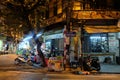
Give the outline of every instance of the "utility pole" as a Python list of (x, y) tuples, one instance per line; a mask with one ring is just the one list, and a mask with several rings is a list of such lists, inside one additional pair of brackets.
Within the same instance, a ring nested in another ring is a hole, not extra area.
[[(63, 3), (67, 3), (65, 4), (66, 18), (66, 27), (67, 33), (65, 34), (69, 34), (72, 29), (71, 28), (71, 20), (72, 6), (72, 0), (67, 0)], [(68, 65), (69, 61), (68, 57), (71, 55), (69, 55), (70, 51), (71, 39), (71, 37), (70, 36), (66, 36), (69, 38), (69, 42), (66, 46), (67, 52), (65, 52), (64, 57), (65, 57), (65, 61), (64, 66), (65, 64), (64, 69), (67, 67), (65, 66)]]
[(72, 5), (73, 7), (72, 3), (73, 5), (72, 0), (66, 0), (66, 4), (67, 2), (66, 7), (66, 23), (68, 32), (70, 32), (71, 29), (70, 28), (71, 19), (72, 13)]

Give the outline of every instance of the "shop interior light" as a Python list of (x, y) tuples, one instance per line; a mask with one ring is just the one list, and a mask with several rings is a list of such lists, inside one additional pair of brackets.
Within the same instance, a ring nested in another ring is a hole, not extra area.
[(43, 28), (36, 36), (37, 38), (41, 36), (43, 34), (44, 30)]
[(33, 38), (31, 37), (33, 36), (29, 36), (25, 38), (24, 37), (23, 41), (27, 41)]
[(19, 49), (29, 49), (30, 45), (29, 47), (29, 42), (28, 41), (24, 41), (24, 42), (19, 43)]
[(29, 34), (25, 36), (25, 39), (24, 37), (22, 41), (28, 41), (33, 38), (33, 33), (32, 32), (30, 33)]
[(100, 39), (102, 37), (98, 36), (91, 36), (90, 39)]
[(43, 33), (38, 33), (37, 36), (37, 38), (41, 36), (42, 34)]

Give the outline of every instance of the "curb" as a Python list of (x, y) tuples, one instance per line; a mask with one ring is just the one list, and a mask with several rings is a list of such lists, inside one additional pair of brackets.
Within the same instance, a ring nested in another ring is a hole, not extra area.
[(120, 74), (120, 72), (99, 72), (97, 73), (104, 74)]

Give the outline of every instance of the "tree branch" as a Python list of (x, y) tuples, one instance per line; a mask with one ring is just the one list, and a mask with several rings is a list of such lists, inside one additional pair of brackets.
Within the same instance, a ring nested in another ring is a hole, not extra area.
[(31, 8), (30, 10), (29, 8), (29, 12), (31, 12), (40, 6), (43, 6), (45, 4), (45, 0), (39, 0), (35, 3), (37, 4), (34, 4)]

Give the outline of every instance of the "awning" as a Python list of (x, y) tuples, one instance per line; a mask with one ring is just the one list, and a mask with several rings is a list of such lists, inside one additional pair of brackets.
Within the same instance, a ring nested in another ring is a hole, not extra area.
[(120, 27), (114, 26), (85, 26), (84, 28), (86, 32), (91, 33), (107, 33), (116, 32), (120, 32)]

